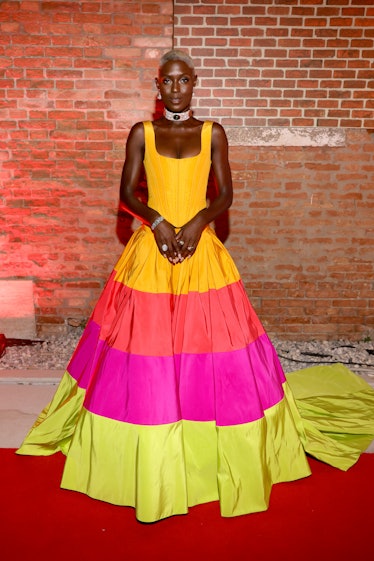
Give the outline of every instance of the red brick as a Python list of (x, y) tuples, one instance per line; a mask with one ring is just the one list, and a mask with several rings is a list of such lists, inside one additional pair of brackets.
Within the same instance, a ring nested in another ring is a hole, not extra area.
[[(371, 3), (342, 0), (330, 2), (260, 0), (256, 3), (213, 0), (209, 2), (175, 2), (174, 40), (178, 47), (185, 48), (196, 58), (200, 83), (195, 93), (196, 115), (215, 118), (226, 126), (347, 126), (345, 147), (231, 147), (235, 193), (229, 241), (248, 290), (253, 292), (263, 323), (285, 338), (360, 336), (367, 328), (369, 317), (366, 306), (373, 270), (367, 266), (371, 247), (367, 233), (372, 230), (373, 140), (363, 127), (374, 129), (372, 84), (373, 31)], [(154, 93), (149, 87), (157, 70), (157, 58), (172, 45), (172, 2), (134, 2), (125, 14), (120, 3), (74, 3), (75, 12), (71, 12), (72, 3), (46, 3), (47, 9), (40, 13), (37, 0), (31, 3), (2, 3), (0, 67), (3, 77), (0, 106), (3, 111), (0, 132), (1, 177), (6, 191), (4, 228), (11, 228), (9, 256), (5, 257), (6, 275), (23, 276), (26, 264), (35, 278), (40, 331), (64, 329), (66, 317), (87, 317), (121, 247), (115, 235), (115, 215), (126, 137), (133, 122), (149, 117), (154, 109)], [(63, 302), (54, 295), (57, 285), (76, 291)], [(140, 100), (134, 99), (134, 84), (140, 84)], [(55, 282), (48, 286), (39, 275), (46, 275)], [(292, 303), (293, 315), (288, 314), (287, 299)], [(349, 311), (339, 321), (339, 308)], [(49, 239), (59, 240), (50, 248)], [(35, 10), (31, 18), (26, 6)], [(356, 297), (359, 305), (351, 305)]]

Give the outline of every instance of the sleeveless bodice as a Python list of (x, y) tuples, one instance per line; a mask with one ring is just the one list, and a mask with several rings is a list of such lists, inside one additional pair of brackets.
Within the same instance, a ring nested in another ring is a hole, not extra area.
[(144, 163), (148, 187), (148, 206), (156, 210), (167, 220), (176, 227), (182, 226), (206, 206), (206, 194), (208, 178), (211, 164), (211, 148), (212, 122), (208, 121), (203, 123), (201, 131), (201, 149), (199, 154), (195, 156), (181, 159), (163, 156), (157, 152), (155, 138), (155, 134), (152, 122), (146, 120), (144, 124), (145, 140), (145, 152)]

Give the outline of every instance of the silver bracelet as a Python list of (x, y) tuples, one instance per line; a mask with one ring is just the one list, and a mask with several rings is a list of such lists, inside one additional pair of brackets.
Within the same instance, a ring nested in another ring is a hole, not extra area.
[(158, 216), (150, 226), (152, 231), (154, 231), (157, 226), (164, 220), (164, 217), (160, 215), (161, 216)]

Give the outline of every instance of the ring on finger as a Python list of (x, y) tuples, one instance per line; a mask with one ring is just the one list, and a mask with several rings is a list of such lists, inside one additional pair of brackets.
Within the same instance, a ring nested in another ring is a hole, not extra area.
[(168, 245), (164, 243), (161, 247), (162, 251), (164, 252), (168, 251)]
[(180, 246), (183, 246), (185, 242), (183, 240), (179, 240), (179, 242), (178, 242)]
[(194, 246), (189, 246), (187, 247), (188, 251), (192, 251), (194, 248)]

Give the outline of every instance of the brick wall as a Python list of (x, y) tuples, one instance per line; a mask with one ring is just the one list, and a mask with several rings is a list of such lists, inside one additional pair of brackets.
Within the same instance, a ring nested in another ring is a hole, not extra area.
[(218, 119), (228, 131), (235, 192), (234, 207), (217, 225), (237, 263), (249, 295), (270, 333), (285, 338), (360, 338), (373, 332), (373, 196), (374, 174), (373, 101), (374, 10), (371, 1), (245, 0), (151, 2), (139, 1), (42, 2), (32, 1), (0, 3), (0, 130), (1, 278), (34, 280), (38, 333), (64, 330), (68, 320), (85, 321), (134, 224), (118, 209), (118, 190), (127, 134), (132, 123), (151, 116), (155, 108), (155, 90), (152, 85), (160, 54), (174, 45), (189, 51), (197, 62), (199, 81), (194, 98), (195, 116)]
[[(374, 9), (372, 0), (285, 0), (225, 0), (204, 2), (175, 0), (175, 45), (190, 52), (196, 61), (199, 80), (194, 99), (195, 116), (218, 120), (226, 127), (231, 143), (230, 158), (233, 172), (235, 195), (229, 218), (227, 246), (235, 258), (252, 302), (270, 333), (286, 338), (299, 339), (348, 337), (356, 339), (373, 334), (374, 134)], [(339, 142), (328, 141), (334, 136), (340, 136)]]
[(332, 339), (348, 337), (358, 340), (372, 333), (373, 324), (374, 268), (373, 252), (374, 162), (374, 134), (369, 135), (364, 129), (340, 129), (339, 140), (334, 147), (322, 146), (234, 146), (230, 152), (235, 188), (235, 200), (230, 214), (231, 222), (227, 245), (234, 255), (252, 302), (267, 328), (279, 337), (297, 339), (323, 338)]
[(151, 88), (159, 56), (172, 45), (172, 5), (171, 1), (51, 1), (6, 1), (0, 3), (0, 150), (2, 194), (0, 199), (1, 213), (1, 278), (26, 278), (34, 280), (37, 319), (40, 332), (62, 330), (68, 317), (78, 321), (87, 318), (108, 274), (121, 251), (125, 226), (129, 226), (130, 220), (117, 220), (118, 192), (126, 139), (130, 127), (138, 120), (151, 117), (154, 110), (156, 89)]
[(225, 125), (248, 126), (335, 126), (374, 128), (374, 71), (373, 67), (374, 49), (374, 8), (372, 0), (284, 0), (251, 0), (189, 1), (175, 0), (175, 42), (179, 47), (187, 49), (196, 60), (199, 70), (199, 87), (196, 91), (195, 114), (217, 118)]

